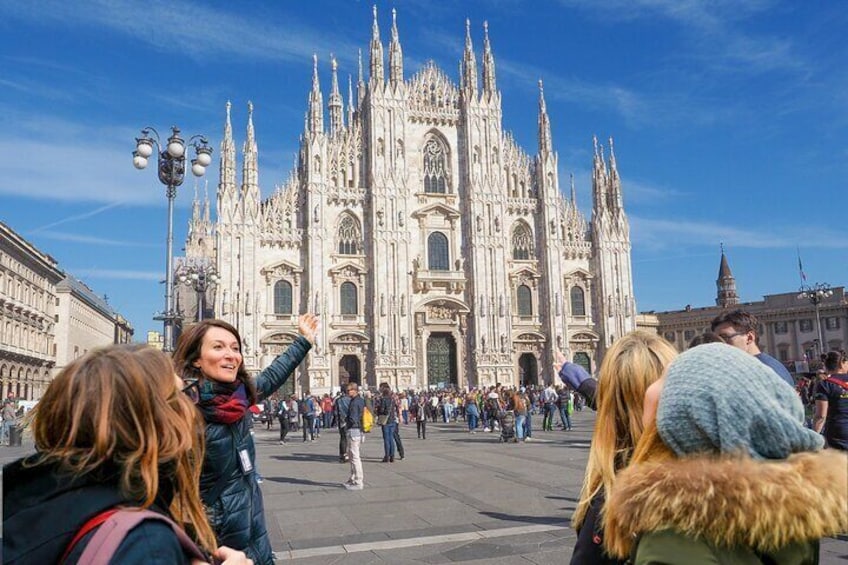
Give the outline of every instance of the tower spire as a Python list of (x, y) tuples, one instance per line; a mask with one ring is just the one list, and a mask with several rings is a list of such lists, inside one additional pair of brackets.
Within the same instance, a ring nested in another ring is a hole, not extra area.
[(380, 39), (379, 27), (377, 19), (377, 7), (375, 3), (373, 7), (372, 39), (370, 46), (370, 81), (373, 83), (382, 83), (384, 79), (383, 60), (383, 48)]
[(717, 287), (717, 294), (716, 303), (719, 307), (724, 308), (739, 304), (735, 281), (725, 254), (723, 243), (720, 244), (721, 254), (720, 267), (716, 283)]
[(593, 168), (592, 179), (593, 201), (593, 213), (598, 214), (606, 210), (607, 206), (606, 190), (607, 184), (607, 178), (605, 164), (603, 159), (602, 150), (598, 142), (597, 136), (593, 136)]
[(348, 127), (351, 127), (353, 125), (355, 109), (355, 104), (353, 94), (352, 76), (349, 73), (348, 78)]
[(538, 83), (540, 95), (539, 100), (539, 116), (538, 120), (539, 150), (540, 156), (552, 153), (552, 139), (549, 118), (547, 113), (542, 80), (540, 79)]
[(328, 106), (330, 122), (330, 133), (333, 134), (342, 131), (344, 126), (343, 121), (343, 109), (342, 98), (340, 94), (338, 82), (337, 69), (338, 65), (335, 57), (331, 55), (332, 79), (331, 92), (328, 99)]
[(208, 185), (208, 178), (205, 182), (205, 194), (203, 214), (203, 220), (208, 229), (211, 225), (211, 217), (209, 196)]
[(623, 200), (621, 192), (621, 182), (617, 168), (616, 158), (615, 158), (613, 138), (609, 137), (609, 150), (610, 154), (609, 159), (609, 184), (610, 198), (615, 207), (616, 211), (623, 211)]
[(392, 12), (392, 18), (391, 41), (389, 49), (390, 80), (393, 85), (403, 82), (403, 57), (401, 45), (400, 45), (396, 19), (396, 11), (393, 7)]
[(315, 134), (323, 132), (323, 97), (320, 89), (320, 85), (318, 75), (318, 63), (317, 54), (313, 53), (313, 67), (312, 88), (309, 97), (307, 119), (307, 124), (309, 133)]
[(465, 46), (462, 63), (462, 86), (466, 93), (472, 97), (477, 94), (477, 74), (476, 61), (473, 49), (470, 30), (470, 19), (466, 19), (466, 31)]
[(258, 150), (255, 138), (254, 126), (252, 117), (253, 111), (253, 104), (249, 100), (248, 105), (248, 119), (246, 137), (243, 149), (243, 190), (246, 194), (256, 190), (258, 198)]
[(236, 160), (231, 121), (231, 102), (228, 100), (226, 104), (226, 116), (224, 136), (221, 145), (221, 152), (219, 172), (219, 181), (222, 188), (235, 187), (235, 168)]
[(571, 201), (571, 205), (575, 208), (577, 207), (576, 194), (574, 178), (574, 174), (572, 172), (570, 175)]
[(484, 50), (482, 75), (483, 83), (483, 90), (485, 94), (490, 95), (496, 93), (495, 66), (494, 59), (489, 39), (488, 30), (488, 23), (484, 20)]

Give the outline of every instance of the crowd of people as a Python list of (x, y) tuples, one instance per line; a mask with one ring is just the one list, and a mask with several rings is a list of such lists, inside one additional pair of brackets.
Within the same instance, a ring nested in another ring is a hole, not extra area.
[[(547, 431), (572, 429), (572, 412), (587, 407), (597, 412), (583, 485), (572, 521), (578, 534), (571, 563), (817, 563), (819, 539), (848, 530), (848, 357), (843, 350), (827, 353), (819, 379), (798, 385), (779, 363), (759, 349), (756, 318), (742, 310), (724, 313), (681, 354), (658, 335), (638, 330), (617, 339), (607, 351), (596, 378), (557, 352), (553, 370), (560, 380), (543, 386), (502, 386), (395, 391), (387, 382), (372, 390), (361, 390), (357, 382), (345, 383), (336, 395), (279, 396), (279, 391), (309, 352), (318, 330), (318, 319), (310, 313), (299, 317), (299, 337), (259, 375), (249, 376), (242, 361), (242, 341), (236, 328), (220, 320), (202, 321), (183, 332), (172, 357), (145, 346), (113, 346), (90, 352), (61, 370), (48, 388), (29, 421), (37, 452), (4, 467), (3, 558), (6, 563), (273, 563), (256, 460), (253, 430), (259, 412), (269, 430), (277, 420), (282, 445), (291, 429), (301, 429), (304, 443), (332, 430), (338, 433), (339, 461), (351, 467), (345, 490), (361, 490), (366, 486), (360, 445), (373, 424), (381, 428), (385, 464), (405, 459), (399, 425), (415, 425), (418, 439), (427, 440), (427, 422), (457, 423), (472, 433), (498, 433), (501, 441), (531, 441), (534, 421)], [(802, 396), (815, 402), (814, 415), (806, 418)], [(9, 402), (3, 404), (4, 435), (7, 415), (18, 417)]]

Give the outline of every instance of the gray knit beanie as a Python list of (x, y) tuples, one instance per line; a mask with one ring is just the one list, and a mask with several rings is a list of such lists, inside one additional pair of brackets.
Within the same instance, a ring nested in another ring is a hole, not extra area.
[(718, 343), (710, 343), (692, 348), (678, 356), (669, 366), (658, 405), (657, 426), (660, 437), (678, 455), (706, 452), (725, 453), (744, 450), (757, 459), (784, 459), (793, 453), (820, 449), (823, 445), (823, 437), (804, 426), (804, 410), (798, 394), (770, 368), (751, 355), (734, 347)]

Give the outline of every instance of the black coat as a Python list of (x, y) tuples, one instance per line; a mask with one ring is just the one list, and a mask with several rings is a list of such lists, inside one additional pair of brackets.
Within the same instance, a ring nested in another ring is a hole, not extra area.
[[(207, 505), (207, 515), (216, 535), (219, 544), (244, 551), (258, 565), (273, 564), (273, 556), (266, 528), (262, 495), (256, 480), (254, 443), (250, 432), (252, 415), (248, 412), (240, 420), (230, 425), (206, 420), (206, 454), (200, 481), (201, 495)], [(306, 356), (312, 345), (306, 338), (300, 336), (256, 378), (257, 402), (271, 395), (283, 385)], [(243, 469), (239, 454), (242, 450), (246, 453), (251, 469)]]
[[(119, 478), (117, 472), (99, 472), (76, 478), (59, 474), (56, 465), (41, 465), (34, 467), (23, 467), (23, 459), (4, 466), (3, 472), (3, 562), (16, 565), (57, 563), (76, 534), (89, 519), (117, 505), (133, 506), (133, 502), (126, 499), (118, 490)], [(189, 563), (171, 527), (161, 521), (144, 521), (130, 531), (117, 549), (112, 562), (131, 565), (153, 564), (158, 565)], [(78, 542), (66, 561), (67, 565), (75, 565), (96, 529)], [(162, 495), (151, 509), (167, 515), (168, 495)], [(164, 477), (159, 477), (164, 491), (169, 485)]]

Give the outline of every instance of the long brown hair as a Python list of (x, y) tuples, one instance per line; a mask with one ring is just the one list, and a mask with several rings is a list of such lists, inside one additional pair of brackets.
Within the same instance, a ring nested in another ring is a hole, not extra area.
[(69, 364), (55, 378), (34, 410), (32, 429), (39, 456), (29, 464), (57, 464), (61, 470), (78, 476), (116, 468), (120, 475), (119, 486), (122, 496), (145, 509), (154, 503), (163, 482), (172, 482), (174, 495), (169, 508), (172, 516), (209, 552), (216, 549), (215, 536), (209, 525), (199, 496), (198, 485), (204, 453), (204, 425), (198, 411), (178, 386), (170, 359), (163, 353), (144, 345), (117, 345), (95, 350)]
[(611, 489), (616, 473), (628, 465), (634, 448), (643, 432), (643, 409), (645, 392), (650, 385), (662, 376), (666, 368), (678, 353), (666, 340), (655, 334), (637, 330), (616, 341), (607, 352), (600, 368), (597, 391), (597, 414), (588, 461), (580, 497), (572, 522), (576, 528), (581, 527), (592, 499), (601, 492), (607, 492)]
[[(190, 326), (180, 335), (175, 352), (173, 354), (173, 362), (179, 376), (185, 380), (196, 380), (203, 381), (207, 378), (194, 363), (200, 358), (203, 341), (210, 328), (215, 327), (228, 331), (236, 338), (239, 344), (239, 350), (243, 352), (243, 345), (241, 337), (236, 328), (223, 320), (215, 319), (207, 319)], [(245, 384), (249, 404), (255, 404), (257, 397), (255, 383), (246, 371), (243, 359), (237, 370), (236, 379)]]

